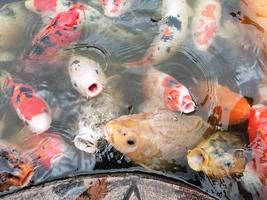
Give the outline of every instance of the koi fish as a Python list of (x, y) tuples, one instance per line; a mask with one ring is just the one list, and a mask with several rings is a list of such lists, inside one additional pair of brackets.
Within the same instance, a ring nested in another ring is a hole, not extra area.
[(96, 96), (100, 94), (102, 91), (104, 87), (106, 80), (105, 74), (104, 73), (99, 63), (95, 62), (95, 61), (83, 56), (75, 55), (71, 57), (69, 61), (69, 65), (68, 69), (70, 78), (73, 86), (76, 90), (84, 96), (88, 98), (91, 98)]
[(1, 71), (0, 81), (0, 85), (3, 92), (6, 96), (10, 98), (11, 104), (17, 113), (18, 116), (32, 132), (39, 133), (43, 132), (50, 128), (51, 120), (52, 122), (51, 116), (51, 112), (49, 107), (43, 99), (36, 95), (36, 92), (32, 86), (24, 84), (17, 80), (11, 77), (7, 72)]
[(21, 46), (23, 39), (23, 34), (25, 31), (27, 25), (27, 21), (31, 15), (30, 14), (24, 7), (22, 2), (14, 2), (12, 3), (8, 3), (1, 7), (0, 10), (0, 22), (1, 26), (0, 33), (0, 56), (2, 61), (5, 61), (12, 60), (16, 57), (14, 55)]
[(195, 13), (193, 18), (192, 27), (193, 41), (195, 45), (198, 50), (205, 51), (209, 48), (217, 34), (219, 30), (220, 24), (221, 14), (222, 10), (220, 2), (217, 0), (198, 0), (196, 4)]
[(25, 7), (29, 10), (41, 16), (44, 21), (46, 21), (49, 19), (53, 19), (56, 15), (69, 9), (73, 4), (71, 0), (50, 0), (46, 1), (40, 0), (26, 0), (25, 3)]
[(250, 143), (250, 147), (252, 151), (252, 168), (256, 173), (257, 174), (264, 185), (267, 186), (267, 170), (266, 166), (267, 162), (266, 163), (267, 147), (267, 107), (263, 105), (259, 104), (260, 105), (254, 105), (251, 110), (249, 117), (248, 134)]
[[(88, 153), (94, 153), (100, 149), (99, 142), (101, 140), (104, 138), (103, 127), (106, 122), (111, 120), (120, 116), (122, 111), (123, 105), (123, 99), (120, 91), (116, 88), (106, 88), (102, 93), (86, 102), (81, 106), (81, 110), (80, 115), (77, 120), (78, 121), (77, 126), (76, 135), (74, 139), (74, 143), (77, 148)], [(78, 108), (73, 108), (76, 110)]]
[(24, 150), (24, 152), (32, 156), (32, 158), (36, 160), (42, 166), (47, 169), (51, 169), (55, 163), (59, 160), (60, 160), (63, 155), (65, 150), (64, 143), (62, 138), (59, 134), (55, 133), (45, 133), (47, 132), (36, 135), (33, 135), (24, 140), (21, 144)]
[(202, 108), (204, 112), (208, 115), (207, 120), (214, 125), (229, 125), (238, 124), (243, 122), (247, 120), (249, 115), (251, 106), (245, 98), (241, 95), (230, 90), (228, 87), (217, 84), (214, 82), (207, 83), (209, 82), (200, 81), (192, 90), (192, 92), (197, 98), (198, 104), (201, 110)]
[(204, 135), (209, 133), (210, 129), (209, 125), (197, 116), (189, 115), (191, 116), (184, 115), (182, 117), (176, 113), (168, 110), (158, 110), (148, 113), (144, 113), (122, 116), (116, 119), (109, 121), (105, 126), (104, 131), (108, 142), (120, 152), (130, 158), (136, 163), (152, 169), (159, 169), (172, 168), (173, 166), (182, 165), (187, 149), (191, 148), (198, 144)]
[(211, 136), (207, 139), (204, 140), (193, 149), (188, 151), (187, 158), (188, 163), (191, 168), (196, 171), (201, 171), (205, 173), (209, 177), (217, 179), (221, 179), (225, 177), (243, 173), (245, 169), (246, 163), (245, 155), (243, 150), (243, 145), (241, 140), (238, 136), (231, 133), (225, 132), (216, 132)]
[(29, 156), (26, 155), (19, 149), (16, 146), (8, 144), (5, 142), (1, 142), (0, 147), (0, 164), (1, 162), (0, 169), (0, 191), (2, 192), (9, 191), (14, 187), (20, 188), (25, 186), (29, 184), (35, 170), (32, 160)]
[(101, 0), (102, 7), (106, 16), (111, 17), (113, 18), (118, 17), (127, 12), (132, 5), (134, 0)]
[(188, 30), (188, 21), (189, 15), (188, 6), (186, 0), (162, 0), (162, 15), (163, 17), (159, 27), (159, 33), (154, 39), (152, 43), (150, 48), (146, 51), (145, 56), (140, 60), (128, 63), (129, 66), (152, 65), (156, 65), (163, 62), (175, 54), (176, 51), (179, 47), (182, 42), (185, 38)]
[(29, 66), (32, 66), (33, 62), (54, 63), (57, 59), (61, 51), (68, 47), (79, 40), (85, 19), (85, 5), (76, 3), (66, 11), (61, 12), (53, 18), (53, 20), (38, 33), (36, 35), (33, 40), (31, 45), (29, 51), (24, 53), (23, 60), (30, 61)]
[(143, 77), (142, 86), (143, 86), (143, 90), (145, 97), (145, 101), (140, 107), (140, 111), (152, 111), (157, 108), (163, 108), (171, 110), (176, 112), (179, 111), (186, 114), (190, 113), (194, 111), (196, 106), (190, 95), (189, 90), (181, 83), (171, 76), (160, 71), (150, 66), (145, 73)]
[[(253, 42), (257, 48), (257, 50), (263, 50), (266, 54), (267, 50), (267, 14), (266, 16), (267, 9), (266, 4), (266, 0), (254, 0), (256, 1), (248, 0), (240, 0), (240, 5), (242, 13), (242, 16), (239, 16), (241, 23), (245, 26), (246, 30), (245, 32)], [(248, 29), (252, 27), (253, 29), (251, 30)], [(249, 32), (250, 34), (246, 33)]]

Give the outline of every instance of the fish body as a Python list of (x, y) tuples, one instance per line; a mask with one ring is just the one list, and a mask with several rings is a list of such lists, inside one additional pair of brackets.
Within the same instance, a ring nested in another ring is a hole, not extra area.
[(43, 99), (36, 95), (36, 92), (32, 86), (20, 82), (20, 81), (16, 80), (10, 76), (11, 75), (5, 72), (2, 72), (1, 76), (2, 90), (6, 96), (10, 98), (11, 105), (16, 111), (19, 118), (24, 121), (24, 122), (29, 128), (32, 132), (39, 133), (43, 132), (50, 128), (51, 120), (52, 122), (51, 116), (51, 112), (49, 107)]
[(35, 169), (31, 158), (23, 153), (19, 148), (13, 145), (11, 145), (3, 141), (2, 141), (0, 145), (0, 164), (1, 162), (0, 169), (0, 190), (1, 192), (5, 192), (10, 190), (14, 187), (20, 188), (25, 186), (29, 184), (32, 177), (34, 173)]
[(109, 17), (116, 18), (114, 17), (118, 17), (127, 12), (132, 5), (134, 1), (135, 0), (100, 0), (102, 5), (103, 11), (104, 9), (104, 14)]
[(208, 138), (209, 139), (204, 140), (193, 149), (188, 151), (187, 158), (189, 166), (196, 171), (202, 171), (208, 176), (212, 178), (219, 179), (230, 176), (238, 174), (242, 174), (245, 169), (246, 163), (245, 154), (243, 149), (243, 145), (241, 139), (237, 136), (233, 134), (226, 132), (217, 132)]
[(123, 104), (122, 103), (122, 96), (118, 90), (111, 90), (109, 91), (105, 91), (101, 93), (101, 94), (94, 98), (90, 99), (90, 101), (86, 101), (82, 106), (82, 112), (78, 119), (78, 128), (76, 132), (77, 134), (74, 140), (74, 143), (77, 148), (81, 150), (90, 153), (95, 153), (98, 149), (98, 141), (104, 137), (103, 127), (105, 123), (120, 116), (122, 109)]
[(76, 55), (75, 55), (71, 57), (69, 61), (69, 65), (68, 69), (70, 78), (73, 86), (80, 94), (88, 98), (91, 98), (96, 96), (100, 94), (102, 91), (106, 82), (106, 78), (102, 68), (101, 68), (100, 64), (84, 56)]
[(26, 0), (25, 3), (25, 7), (29, 10), (41, 16), (43, 20), (43, 21), (47, 22), (50, 18), (50, 20), (54, 18), (58, 13), (63, 12), (69, 9), (73, 4), (71, 0), (45, 0), (47, 1), (39, 0)]
[(208, 82), (200, 81), (193, 89), (192, 87), (192, 92), (197, 99), (197, 103), (201, 109), (203, 109), (205, 113), (209, 116), (207, 117), (210, 122), (215, 125), (229, 125), (238, 124), (243, 122), (247, 120), (249, 115), (250, 109), (251, 107), (247, 100), (241, 95), (231, 90), (226, 86), (221, 85), (214, 82)]
[(83, 4), (79, 4), (75, 4), (66, 11), (61, 12), (55, 16), (51, 22), (38, 32), (33, 39), (29, 51), (25, 52), (22, 59), (29, 61), (29, 65), (31, 65), (35, 62), (40, 63), (44, 62), (45, 63), (54, 63), (59, 56), (60, 52), (61, 52), (72, 44), (78, 41), (81, 35), (83, 27), (83, 24), (85, 20), (85, 12), (84, 14), (85, 7)]
[(195, 104), (191, 97), (188, 89), (181, 83), (171, 76), (160, 71), (152, 67), (146, 71), (142, 82), (143, 90), (145, 98), (145, 102), (141, 105), (140, 110), (143, 111), (151, 111), (157, 108), (163, 108), (171, 110), (176, 112), (178, 111), (184, 113), (192, 113), (195, 109)]
[(128, 63), (129, 66), (148, 65), (156, 65), (165, 61), (175, 54), (175, 53), (185, 38), (188, 30), (188, 21), (189, 15), (188, 6), (186, 0), (162, 0), (162, 19), (159, 26), (159, 34), (155, 37), (150, 46), (146, 52), (144, 57), (140, 60)]
[(130, 158), (136, 163), (152, 169), (161, 169), (170, 168), (177, 165), (182, 165), (185, 156), (188, 149), (193, 147), (198, 144), (204, 135), (210, 131), (210, 127), (200, 118), (196, 116), (179, 115), (169, 110), (157, 110), (153, 112), (122, 116), (107, 123), (105, 127), (105, 134), (108, 142), (124, 155), (128, 156)]
[(62, 137), (57, 133), (45, 133), (47, 132), (36, 135), (33, 135), (27, 138), (20, 144), (23, 148), (25, 153), (26, 152), (33, 157), (33, 159), (37, 160), (40, 165), (47, 169), (48, 169), (52, 168), (57, 161), (64, 155), (65, 149), (64, 143)]
[(196, 3), (195, 14), (193, 18), (192, 27), (193, 41), (195, 45), (198, 50), (205, 51), (209, 48), (217, 34), (219, 30), (220, 26), (221, 13), (222, 11), (221, 4), (219, 0), (198, 0)]
[(20, 47), (21, 46), (24, 34), (23, 34), (26, 29), (27, 23), (27, 19), (31, 16), (29, 12), (25, 9), (22, 2), (14, 2), (12, 3), (8, 3), (1, 7), (0, 10), (0, 22), (1, 26), (0, 33), (0, 46), (1, 56), (5, 56), (1, 60), (5, 61), (7, 57), (8, 59), (6, 60), (11, 60), (8, 58), (14, 59), (13, 55)]
[(262, 182), (266, 187), (267, 183), (267, 170), (266, 166), (267, 144), (267, 107), (263, 105), (259, 104), (260, 105), (254, 105), (251, 110), (249, 117), (248, 134), (250, 143), (250, 147), (252, 151), (252, 162), (251, 166), (254, 171), (259, 177)]

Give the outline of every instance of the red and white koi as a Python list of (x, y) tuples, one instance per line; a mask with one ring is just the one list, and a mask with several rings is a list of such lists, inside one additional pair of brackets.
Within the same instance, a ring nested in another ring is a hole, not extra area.
[(217, 34), (219, 30), (220, 26), (220, 22), (222, 9), (219, 0), (199, 0), (196, 4), (195, 13), (192, 24), (193, 41), (195, 45), (198, 50), (205, 51), (209, 48)]
[(115, 18), (118, 17), (127, 12), (132, 5), (134, 0), (100, 0), (102, 5), (103, 11), (104, 9), (104, 14), (109, 17)]
[(266, 159), (267, 161), (267, 107), (263, 105), (259, 104), (252, 107), (249, 117), (248, 133), (250, 144), (250, 148), (252, 149), (252, 153), (253, 169), (262, 181), (263, 185), (267, 186), (267, 164)]
[(39, 32), (34, 38), (31, 45), (29, 51), (24, 53), (23, 58), (27, 61), (29, 61), (29, 65), (32, 66), (34, 62), (55, 63), (61, 51), (78, 41), (81, 35), (85, 18), (85, 11), (84, 13), (86, 7), (82, 4), (75, 4), (66, 11), (60, 13), (54, 17), (52, 21)]
[(95, 62), (95, 61), (83, 56), (75, 55), (73, 56), (72, 56), (69, 62), (69, 66), (68, 68), (69, 74), (73, 87), (80, 93), (84, 96), (88, 98), (91, 98), (96, 96), (100, 94), (102, 91), (104, 87), (106, 80), (105, 74), (104, 73), (99, 63)]
[(41, 0), (26, 0), (25, 3), (25, 7), (29, 10), (41, 16), (43, 20), (43, 21), (47, 21), (49, 19), (53, 19), (56, 15), (69, 9), (73, 4), (71, 0), (45, 0), (47, 1)]
[(159, 29), (159, 33), (154, 39), (152, 43), (150, 48), (146, 51), (145, 56), (141, 60), (129, 63), (128, 65), (131, 66), (145, 65), (149, 64), (152, 65), (156, 65), (163, 62), (175, 54), (176, 51), (179, 47), (185, 38), (188, 30), (189, 7), (188, 6), (186, 0), (162, 0), (162, 19), (160, 23)]
[(11, 102), (12, 107), (15, 109), (19, 118), (24, 121), (25, 125), (34, 133), (40, 133), (45, 131), (49, 129), (52, 120), (51, 117), (51, 112), (49, 107), (43, 99), (36, 95), (36, 92), (32, 86), (22, 83), (19, 81), (12, 78), (10, 74), (1, 70), (0, 79), (0, 84), (1, 88), (5, 95), (9, 97)]
[(186, 114), (190, 113), (194, 111), (196, 106), (190, 95), (189, 90), (181, 83), (171, 76), (151, 67), (146, 72), (142, 82), (144, 94), (146, 99), (140, 110), (147, 112), (152, 111), (158, 108), (163, 108), (171, 110), (176, 112), (179, 111)]

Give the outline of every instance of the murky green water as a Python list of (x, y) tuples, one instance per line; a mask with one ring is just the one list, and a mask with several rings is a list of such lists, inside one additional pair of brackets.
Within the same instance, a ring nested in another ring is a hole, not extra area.
[[(81, 97), (72, 87), (67, 70), (67, 58), (59, 63), (57, 67), (44, 66), (34, 73), (21, 72), (21, 63), (19, 59), (22, 52), (28, 48), (33, 37), (43, 25), (39, 16), (29, 12), (24, 20), (26, 28), (15, 27), (11, 30), (1, 30), (1, 16), (0, 20), (0, 41), (1, 43), (1, 33), (7, 31), (19, 31), (21, 38), (10, 50), (15, 56), (16, 60), (0, 62), (0, 67), (29, 84), (35, 87), (39, 95), (45, 99), (53, 111), (53, 119), (52, 126), (49, 132), (54, 132), (58, 135), (63, 136), (64, 154), (58, 161), (48, 168), (38, 165), (33, 176), (31, 183), (35, 184), (62, 177), (85, 173), (93, 174), (101, 172), (118, 171), (146, 170), (133, 163), (108, 145), (95, 155), (82, 152), (75, 148), (73, 141), (75, 135), (77, 116), (80, 108), (79, 104)], [(183, 43), (174, 56), (155, 67), (166, 73), (170, 74), (189, 88), (196, 101), (200, 100), (195, 93), (196, 86), (203, 80), (207, 83), (206, 91), (213, 91), (211, 82), (223, 85), (244, 96), (252, 103), (257, 94), (257, 87), (264, 74), (264, 62), (257, 52), (254, 44), (241, 32), (235, 32), (230, 28), (225, 29), (232, 36), (228, 38), (217, 36), (208, 51), (199, 51), (194, 48), (190, 29)], [(123, 95), (124, 107), (121, 113), (128, 114), (130, 109), (136, 114), (138, 106), (143, 100), (140, 74), (125, 68), (125, 63), (139, 58), (143, 55), (158, 31), (158, 23), (151, 20), (154, 12), (161, 4), (159, 0), (137, 0), (129, 12), (117, 19), (111, 19), (112, 23), (119, 24), (127, 30), (134, 32), (141, 37), (134, 40), (120, 40), (121, 35), (112, 34), (95, 31), (85, 32), (77, 43), (82, 44), (87, 43), (104, 50), (105, 55), (94, 49), (80, 49), (83, 53), (95, 59), (104, 66), (105, 62), (109, 65), (105, 71), (107, 76), (120, 75), (117, 84), (119, 89)], [(171, 172), (153, 172), (177, 179), (183, 180), (196, 186), (220, 199), (259, 199), (259, 194), (255, 195), (242, 186), (240, 178), (227, 178), (220, 180), (214, 180), (201, 173), (195, 173), (189, 166), (185, 166), (179, 170)], [(19, 132), (24, 126), (6, 97), (0, 99), (0, 138), (12, 144), (25, 139)], [(227, 21), (237, 25), (239, 22), (229, 14), (239, 11), (238, 1), (230, 0), (221, 1), (223, 5), (221, 24)], [(237, 131), (243, 133), (244, 145), (247, 146), (246, 129), (247, 123), (234, 126), (222, 125), (219, 129)], [(194, 114), (202, 117), (207, 121), (209, 116), (208, 111), (199, 103)], [(1, 7), (10, 2), (6, 0), (0, 3)], [(4, 51), (0, 43), (0, 51)], [(96, 8), (102, 12), (100, 6)]]

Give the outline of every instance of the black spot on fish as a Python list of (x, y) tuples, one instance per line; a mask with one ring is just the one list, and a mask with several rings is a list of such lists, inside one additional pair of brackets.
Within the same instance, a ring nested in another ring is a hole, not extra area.
[(33, 92), (31, 88), (21, 87), (20, 90), (20, 92), (27, 93), (32, 93)]
[(178, 16), (176, 17), (171, 16), (167, 17), (166, 22), (166, 24), (170, 27), (174, 27), (178, 30), (181, 30), (181, 22), (178, 18), (180, 17)]
[(21, 94), (17, 95), (16, 99), (16, 103), (19, 103), (20, 101), (20, 95)]
[(71, 64), (71, 66), (75, 64), (79, 64), (81, 62), (78, 60), (74, 60)]
[(25, 96), (28, 98), (32, 98), (34, 96), (30, 93), (25, 93)]
[(61, 32), (58, 30), (54, 33), (57, 35), (62, 36)]
[(39, 41), (42, 43), (46, 46), (49, 47), (53, 47), (54, 45), (51, 41), (49, 37), (50, 36), (46, 36), (44, 37)]
[(36, 55), (40, 55), (44, 52), (44, 48), (42, 47), (38, 44), (34, 45), (32, 49), (32, 53)]
[(79, 27), (75, 26), (74, 25), (73, 30), (75, 30)]
[(57, 20), (50, 26), (55, 27), (56, 27), (58, 23), (58, 20)]
[(166, 52), (169, 53), (170, 53), (171, 49), (170, 47), (167, 47)]

